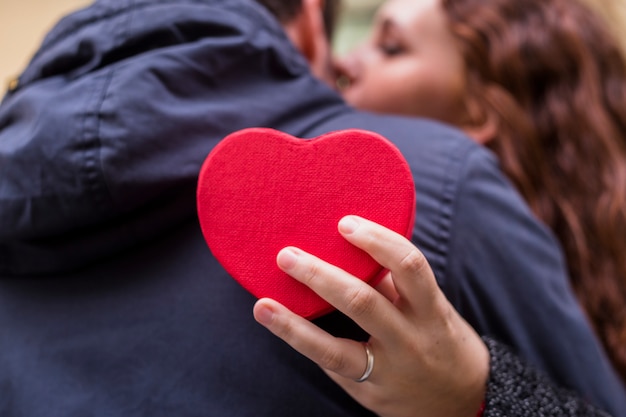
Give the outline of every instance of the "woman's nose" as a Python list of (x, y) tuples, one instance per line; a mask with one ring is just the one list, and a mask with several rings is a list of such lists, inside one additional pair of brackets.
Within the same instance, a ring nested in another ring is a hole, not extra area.
[(354, 54), (350, 54), (341, 58), (337, 58), (334, 63), (335, 80), (335, 84), (338, 90), (341, 91), (350, 87), (358, 78), (359, 70), (358, 62)]

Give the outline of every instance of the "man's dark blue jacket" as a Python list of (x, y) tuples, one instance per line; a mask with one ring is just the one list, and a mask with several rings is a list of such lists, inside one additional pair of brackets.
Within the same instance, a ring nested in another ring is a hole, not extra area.
[[(626, 416), (625, 394), (573, 296), (559, 249), (552, 235), (536, 221), (500, 171), (494, 156), (452, 129), (431, 122), (359, 113), (346, 106), (335, 93), (311, 76), (305, 62), (270, 15), (250, 0), (107, 0), (68, 17), (52, 30), (13, 90), (7, 93), (0, 107), (0, 416), (116, 416), (317, 416), (321, 417), (369, 415), (312, 364), (252, 320), (253, 298), (226, 274), (205, 245), (195, 214), (195, 188), (199, 167), (210, 150), (229, 132), (251, 126), (269, 126), (304, 138), (343, 128), (366, 128), (383, 134), (399, 147), (412, 168), (417, 191), (417, 219), (412, 239), (428, 257), (448, 298), (478, 331), (510, 344), (522, 357), (616, 416)], [(356, 338), (365, 337), (358, 328), (336, 312), (316, 320), (334, 334)]]

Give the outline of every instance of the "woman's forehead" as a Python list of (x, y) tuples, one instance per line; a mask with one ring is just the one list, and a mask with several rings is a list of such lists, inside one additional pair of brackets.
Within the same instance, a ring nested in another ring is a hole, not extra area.
[(414, 32), (429, 33), (435, 34), (447, 31), (444, 13), (440, 0), (389, 0), (383, 4), (376, 17), (377, 24), (382, 24), (391, 25), (398, 30)]

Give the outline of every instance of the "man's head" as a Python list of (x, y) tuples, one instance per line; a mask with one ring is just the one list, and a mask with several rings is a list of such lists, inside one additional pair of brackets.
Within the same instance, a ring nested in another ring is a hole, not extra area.
[[(293, 21), (302, 10), (304, 0), (255, 0), (259, 3), (266, 7), (283, 25)], [(328, 39), (332, 40), (333, 34), (335, 29), (340, 8), (340, 0), (325, 0), (323, 2), (322, 9), (325, 32)]]
[(323, 80), (332, 84), (334, 80), (330, 43), (333, 35), (339, 11), (340, 0), (255, 0), (266, 7), (282, 24), (288, 36), (309, 62), (313, 73)]

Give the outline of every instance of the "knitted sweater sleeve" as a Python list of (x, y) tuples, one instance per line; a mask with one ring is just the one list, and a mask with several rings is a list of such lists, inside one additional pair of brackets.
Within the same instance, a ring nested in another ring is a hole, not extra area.
[(506, 347), (490, 338), (484, 337), (483, 339), (489, 349), (491, 360), (489, 381), (488, 379), (483, 417), (525, 417), (529, 416), (546, 417), (610, 417), (610, 415), (594, 407), (575, 394), (562, 388), (557, 387), (538, 371), (525, 364)]

